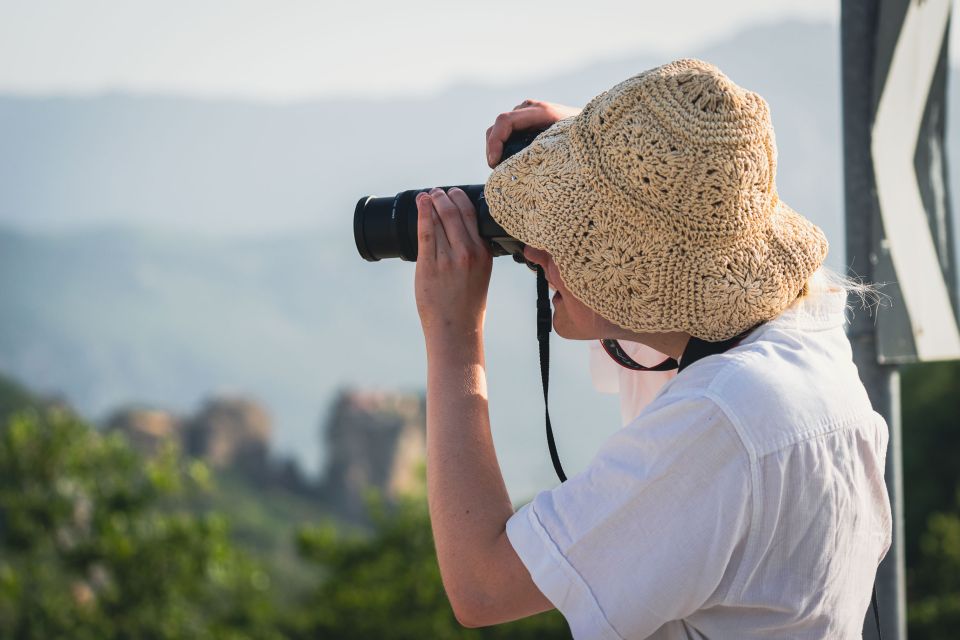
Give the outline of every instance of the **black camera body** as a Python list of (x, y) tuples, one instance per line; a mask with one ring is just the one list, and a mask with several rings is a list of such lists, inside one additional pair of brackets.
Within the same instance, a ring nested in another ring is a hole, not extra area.
[[(418, 249), (416, 195), (430, 190), (425, 188), (402, 191), (394, 196), (383, 197), (367, 196), (360, 199), (356, 206), (354, 216), (354, 236), (358, 251), (365, 260), (372, 261), (398, 257), (407, 261), (416, 261)], [(484, 195), (484, 185), (480, 184), (455, 185), (464, 191), (476, 208), (479, 236), (487, 240), (494, 256), (512, 255), (522, 262), (523, 243), (509, 235), (491, 216)], [(503, 160), (528, 146), (543, 129), (518, 132), (511, 136), (504, 145)], [(445, 186), (441, 189), (447, 190), (453, 186)]]

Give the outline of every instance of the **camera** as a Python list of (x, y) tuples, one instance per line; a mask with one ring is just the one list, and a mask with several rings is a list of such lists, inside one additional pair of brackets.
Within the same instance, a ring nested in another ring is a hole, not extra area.
[[(426, 188), (402, 191), (394, 196), (381, 197), (369, 196), (361, 198), (356, 205), (354, 216), (354, 237), (358, 252), (368, 262), (397, 257), (407, 261), (416, 261), (418, 248), (416, 195), (430, 190)], [(525, 262), (522, 257), (523, 243), (509, 235), (491, 216), (484, 195), (484, 185), (480, 184), (456, 185), (467, 195), (476, 208), (479, 236), (487, 240), (494, 256), (511, 255), (519, 262)], [(515, 132), (504, 144), (503, 159), (518, 152), (530, 144), (544, 129)], [(445, 191), (454, 186), (443, 186)]]

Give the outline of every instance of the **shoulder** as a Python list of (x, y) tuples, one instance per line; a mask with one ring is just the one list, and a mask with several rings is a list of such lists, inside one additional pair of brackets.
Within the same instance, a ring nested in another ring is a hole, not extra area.
[(674, 465), (681, 469), (688, 466), (692, 459), (699, 456), (713, 456), (722, 451), (726, 460), (747, 463), (748, 458), (736, 428), (721, 404), (702, 389), (674, 387), (671, 391), (662, 394), (632, 421), (615, 433), (600, 451), (600, 456), (629, 456), (634, 460), (642, 460), (649, 456), (650, 463), (659, 467)]
[(730, 422), (747, 449), (756, 456), (771, 452), (807, 438), (839, 428), (846, 424), (872, 420), (874, 413), (853, 361), (849, 342), (841, 326), (823, 327), (796, 326), (787, 322), (771, 322), (758, 329), (743, 343), (725, 353), (707, 357), (692, 365), (667, 386), (656, 400), (668, 404), (678, 398), (704, 397), (716, 404)]
[(507, 522), (507, 535), (540, 589), (566, 617), (576, 637), (605, 637), (597, 629), (611, 627), (619, 632), (608, 637), (647, 637), (664, 623), (690, 615), (712, 598), (723, 598), (735, 582), (755, 507), (751, 462), (723, 411), (711, 399), (698, 395), (658, 402), (606, 440), (587, 468), (551, 490), (542, 491)]

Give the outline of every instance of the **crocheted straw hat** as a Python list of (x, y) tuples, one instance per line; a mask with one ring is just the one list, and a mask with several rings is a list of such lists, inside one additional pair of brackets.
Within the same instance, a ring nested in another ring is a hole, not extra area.
[(779, 199), (774, 185), (777, 154), (768, 105), (761, 96), (737, 86), (716, 67), (699, 59), (681, 59), (636, 75), (591, 100), (579, 115), (557, 122), (522, 151), (502, 162), (489, 177), (484, 190), (491, 215), (512, 237), (552, 255), (566, 287), (587, 306), (617, 325), (635, 332), (682, 331), (708, 341), (720, 341), (777, 315), (799, 296), (807, 279), (822, 263), (829, 247), (823, 232)]

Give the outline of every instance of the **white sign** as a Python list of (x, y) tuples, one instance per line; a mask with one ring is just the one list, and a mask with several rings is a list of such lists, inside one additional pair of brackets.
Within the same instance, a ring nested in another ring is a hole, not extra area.
[[(951, 9), (949, 0), (911, 0), (895, 48), (872, 128), (872, 154), (879, 206), (891, 259), (910, 321), (918, 361), (960, 359), (960, 337), (947, 283), (943, 277), (937, 245), (931, 232), (914, 165), (914, 158), (933, 77), (939, 61)], [(939, 211), (940, 216), (950, 215), (945, 211)]]

